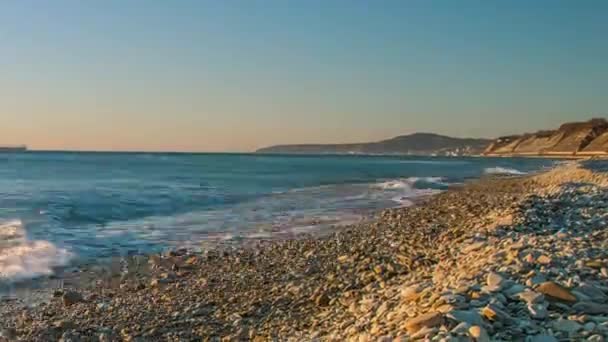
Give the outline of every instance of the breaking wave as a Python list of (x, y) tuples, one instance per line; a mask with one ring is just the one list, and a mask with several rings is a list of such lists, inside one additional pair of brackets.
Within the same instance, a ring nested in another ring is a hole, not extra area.
[(40, 276), (51, 275), (54, 268), (64, 266), (71, 260), (72, 255), (69, 251), (57, 247), (49, 241), (41, 240), (29, 241), (26, 235), (26, 232), (20, 219), (8, 221), (0, 222), (0, 282), (9, 282), (35, 278)]
[(413, 204), (415, 199), (424, 196), (433, 195), (445, 190), (449, 186), (442, 177), (411, 177), (407, 178), (386, 181), (375, 184), (375, 187), (380, 189), (387, 193), (391, 194), (391, 200), (399, 204), (399, 206), (409, 206)]
[(376, 186), (380, 188), (385, 190), (398, 189), (411, 189), (416, 188), (420, 189), (429, 188), (443, 188), (448, 186), (443, 177), (411, 177), (407, 178), (385, 181), (377, 184)]
[(485, 174), (507, 175), (524, 175), (528, 173), (521, 171), (520, 171), (516, 169), (503, 167), (493, 167), (491, 168), (486, 168), (484, 171)]

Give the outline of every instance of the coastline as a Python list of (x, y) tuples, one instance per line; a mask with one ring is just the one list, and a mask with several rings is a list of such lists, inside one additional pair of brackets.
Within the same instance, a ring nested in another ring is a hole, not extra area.
[[(605, 198), (603, 189), (608, 185), (607, 176), (581, 168), (580, 163), (570, 163), (539, 174), (517, 177), (491, 177), (477, 180), (424, 199), (415, 206), (385, 210), (374, 221), (341, 228), (325, 236), (277, 241), (262, 241), (252, 248), (217, 250), (199, 254), (181, 250), (164, 255), (139, 256), (128, 259), (129, 272), (104, 275), (92, 272), (89, 286), (72, 288), (69, 283), (47, 304), (25, 309), (17, 302), (2, 302), (3, 336), (13, 336), (26, 341), (54, 340), (119, 341), (192, 340), (198, 338), (237, 340), (354, 340), (404, 340), (434, 336), (469, 336), (478, 332), (504, 339), (518, 339), (536, 335), (555, 335), (559, 338), (580, 336), (591, 322), (594, 326), (584, 338), (606, 333), (603, 308), (594, 307), (593, 317), (570, 317), (585, 311), (589, 298), (576, 296), (575, 301), (552, 301), (552, 297), (530, 304), (535, 311), (548, 311), (544, 318), (515, 319), (515, 312), (528, 312), (530, 308), (517, 297), (527, 291), (537, 293), (539, 284), (528, 285), (528, 280), (541, 276), (560, 285), (567, 294), (586, 285), (595, 288), (595, 301), (606, 302), (604, 267), (607, 256), (585, 245), (607, 241), (604, 229), (576, 212), (594, 210), (595, 216), (602, 218), (606, 208), (589, 201), (589, 195)], [(591, 251), (576, 279), (576, 263), (558, 250), (550, 250), (552, 244), (571, 243), (580, 248), (575, 254)], [(567, 218), (577, 231), (566, 231), (550, 222), (553, 200), (567, 203), (555, 216)], [(565, 332), (553, 326), (558, 322), (581, 327)], [(552, 240), (561, 234), (573, 235), (572, 239)], [(592, 261), (598, 266), (584, 266)], [(542, 217), (541, 224), (532, 218)]]

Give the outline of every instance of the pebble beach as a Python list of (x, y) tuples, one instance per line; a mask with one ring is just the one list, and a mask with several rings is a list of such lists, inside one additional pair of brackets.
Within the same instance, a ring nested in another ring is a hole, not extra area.
[(328, 235), (259, 243), (252, 247), (212, 249), (201, 253), (179, 249), (165, 254), (132, 257), (127, 261), (126, 272), (81, 274), (88, 279), (87, 286), (72, 286), (70, 282), (34, 306), (15, 300), (0, 302), (0, 341), (389, 341), (604, 341), (608, 336), (608, 178), (605, 161), (567, 163), (540, 174), (512, 177), (486, 177), (429, 197), (413, 206), (382, 211), (374, 221), (340, 228)]

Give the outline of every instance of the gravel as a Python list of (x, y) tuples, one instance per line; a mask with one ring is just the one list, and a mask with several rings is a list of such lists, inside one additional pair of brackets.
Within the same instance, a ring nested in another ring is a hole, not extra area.
[(0, 340), (39, 341), (313, 341), (406, 341), (420, 339), (435, 341), (554, 341), (577, 340), (602, 341), (608, 337), (608, 177), (573, 164), (566, 164), (539, 175), (482, 179), (429, 198), (414, 207), (386, 210), (372, 222), (342, 228), (327, 236), (278, 241), (262, 241), (250, 248), (208, 250), (201, 254), (183, 250), (129, 260), (127, 273), (109, 275), (97, 273), (82, 274), (93, 280), (90, 286), (68, 288), (36, 306), (14, 301), (1, 303)]

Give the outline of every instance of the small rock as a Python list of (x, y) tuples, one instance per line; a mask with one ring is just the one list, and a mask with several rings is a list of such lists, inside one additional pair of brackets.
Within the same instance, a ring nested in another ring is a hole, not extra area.
[(117, 341), (116, 336), (112, 331), (104, 331), (99, 334), (98, 337), (99, 342), (113, 342)]
[(558, 342), (558, 341), (554, 336), (548, 335), (537, 335), (533, 336), (529, 336), (526, 340), (526, 342)]
[(487, 276), (487, 284), (488, 288), (492, 291), (499, 291), (502, 287), (505, 281), (504, 277), (499, 274), (494, 272), (490, 272)]
[(530, 315), (532, 318), (542, 320), (546, 318), (548, 314), (547, 308), (545, 305), (541, 304), (530, 304), (529, 303), (528, 308)]
[(401, 296), (405, 301), (409, 302), (414, 301), (419, 297), (420, 293), (422, 290), (421, 286), (417, 285), (413, 285), (406, 288), (401, 291)]
[(74, 329), (75, 328), (75, 324), (72, 322), (68, 320), (58, 320), (60, 321), (55, 321), (53, 324), (53, 326), (62, 330), (70, 329)]
[(316, 305), (321, 307), (328, 306), (330, 302), (330, 298), (329, 297), (326, 293), (322, 293), (315, 298), (315, 303)]
[(0, 332), (0, 337), (1, 337), (9, 341), (16, 339), (17, 335), (17, 333), (15, 329), (11, 328), (5, 328), (7, 329), (2, 329)]
[(188, 265), (195, 265), (197, 263), (198, 259), (196, 256), (192, 256), (188, 258), (185, 263)]
[[(421, 339), (427, 337), (431, 338), (435, 336), (439, 330), (438, 328), (434, 327), (432, 328), (428, 327), (424, 327), (411, 335), (411, 338), (415, 340), (417, 339)], [(362, 342), (366, 342), (370, 340), (368, 339), (363, 339), (365, 340), (359, 340)]]
[(540, 274), (539, 274), (532, 277), (526, 281), (526, 285), (530, 287), (532, 287), (542, 283), (546, 281), (546, 277), (544, 275)]
[(597, 314), (608, 314), (608, 304), (602, 304), (590, 302), (581, 302), (574, 305), (573, 309), (578, 312), (582, 312), (588, 314), (596, 315)]
[(605, 340), (603, 336), (602, 335), (596, 334), (591, 336), (586, 340), (589, 342), (604, 342)]
[(478, 342), (490, 342), (490, 339), (488, 334), (486, 330), (483, 328), (479, 326), (471, 326), (469, 330), (469, 334)]
[(604, 303), (608, 301), (608, 296), (601, 290), (594, 286), (586, 284), (584, 284), (574, 289), (573, 293), (574, 292), (579, 293), (585, 296), (591, 300), (592, 301), (598, 303)]
[(552, 261), (553, 260), (549, 257), (545, 255), (542, 255), (538, 257), (536, 261), (538, 264), (545, 265), (549, 265)]
[(504, 294), (509, 297), (512, 297), (517, 295), (525, 291), (525, 286), (524, 286), (520, 284), (515, 284), (508, 289), (504, 291)]
[(59, 342), (80, 342), (81, 340), (80, 336), (72, 332), (65, 332), (60, 339)]
[(540, 285), (537, 289), (537, 291), (542, 293), (550, 298), (566, 302), (576, 302), (577, 300), (575, 296), (566, 288), (556, 283), (549, 281), (550, 282), (545, 282)]
[(68, 291), (63, 294), (62, 299), (64, 305), (67, 306), (71, 306), (71, 305), (83, 302), (84, 300), (83, 296), (79, 293), (75, 291)]
[(528, 304), (536, 304), (544, 301), (544, 295), (540, 293), (532, 291), (525, 291), (519, 294), (519, 298), (524, 301)]
[(594, 331), (596, 327), (596, 324), (593, 322), (587, 322), (583, 327), (584, 330), (590, 332)]
[(482, 314), (488, 319), (492, 321), (503, 321), (510, 320), (511, 318), (509, 314), (503, 311), (494, 305), (490, 304), (482, 309)]
[(467, 246), (462, 249), (462, 252), (465, 253), (469, 253), (480, 249), (486, 246), (486, 242), (482, 241), (480, 242), (474, 243)]
[(563, 319), (559, 319), (553, 322), (553, 327), (555, 330), (565, 332), (571, 334), (576, 332), (582, 329), (583, 327), (582, 325), (577, 322), (572, 320)]
[(443, 317), (441, 313), (436, 312), (432, 312), (417, 317), (409, 320), (405, 322), (405, 327), (408, 333), (412, 334), (419, 331), (423, 328), (432, 328), (440, 324)]
[(453, 320), (457, 322), (464, 322), (470, 325), (484, 325), (483, 319), (479, 313), (475, 311), (454, 310), (446, 314), (448, 318)]
[(585, 263), (585, 267), (586, 266), (591, 268), (600, 269), (606, 265), (600, 260), (593, 260)]
[(450, 331), (452, 334), (456, 334), (456, 335), (460, 334), (464, 334), (468, 332), (471, 326), (470, 324), (466, 322), (463, 322), (459, 324)]
[(166, 285), (171, 283), (171, 280), (167, 278), (153, 278), (150, 282), (150, 287), (154, 287), (153, 288), (157, 287), (161, 287), (162, 285)]

